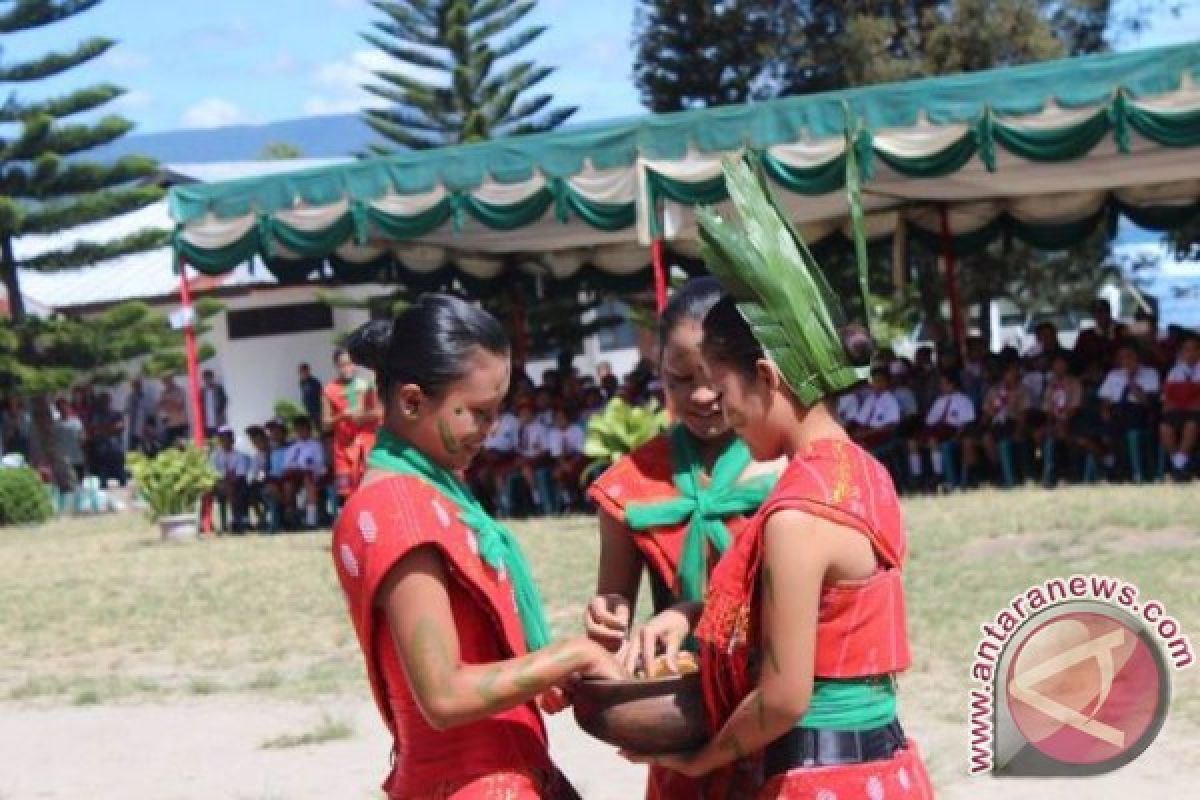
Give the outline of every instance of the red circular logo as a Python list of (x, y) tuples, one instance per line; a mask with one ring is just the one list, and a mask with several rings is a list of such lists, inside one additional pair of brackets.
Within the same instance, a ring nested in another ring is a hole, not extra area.
[(1114, 616), (1087, 610), (1061, 614), (1037, 626), (1024, 638), (1010, 662), (1004, 684), (1013, 721), (1028, 744), (1060, 764), (1099, 765), (1119, 759), (1126, 760), (1142, 752), (1153, 739), (1163, 715), (1167, 680), (1159, 657), (1140, 632)]

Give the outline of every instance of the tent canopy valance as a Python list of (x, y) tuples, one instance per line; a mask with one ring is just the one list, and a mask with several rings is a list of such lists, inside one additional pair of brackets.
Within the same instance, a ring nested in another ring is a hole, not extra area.
[(847, 230), (846, 180), (847, 148), (853, 146), (862, 179), (868, 237), (888, 237), (902, 221), (909, 235), (937, 237), (944, 205), (955, 246), (966, 251), (1005, 230), (1042, 247), (1061, 247), (1084, 235), (1117, 209), (1147, 228), (1169, 228), (1200, 213), (1200, 92), (1200, 43), (1137, 52), (1105, 55), (681, 113), (393, 156), (264, 177), (173, 187), (169, 198), (178, 255), (202, 272), (224, 272), (258, 254), (280, 270), (298, 273), (325, 262), (340, 277), (385, 265), (399, 276), (460, 275), (487, 283), (511, 268), (564, 280), (587, 271), (627, 276), (646, 267), (646, 245), (661, 238), (680, 254), (695, 252), (694, 207), (726, 201), (720, 170), (722, 155), (756, 150), (789, 209), (813, 241)]

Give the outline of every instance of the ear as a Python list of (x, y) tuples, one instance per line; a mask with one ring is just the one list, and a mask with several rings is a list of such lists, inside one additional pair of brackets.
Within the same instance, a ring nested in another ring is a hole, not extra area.
[(782, 377), (776, 364), (768, 358), (759, 358), (755, 364), (755, 370), (757, 381), (772, 392), (777, 391), (780, 387), (782, 383)]
[(423, 391), (418, 385), (409, 383), (398, 386), (393, 389), (393, 400), (403, 418), (410, 420), (414, 419), (419, 415), (424, 397)]

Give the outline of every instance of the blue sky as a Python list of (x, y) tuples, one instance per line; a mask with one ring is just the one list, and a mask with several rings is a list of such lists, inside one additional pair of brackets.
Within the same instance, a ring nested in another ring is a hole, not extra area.
[[(365, 0), (107, 0), (99, 8), (41, 30), (4, 37), (4, 62), (67, 48), (81, 38), (100, 34), (120, 40), (120, 44), (103, 57), (47, 86), (57, 92), (83, 83), (114, 82), (129, 91), (114, 107), (137, 123), (139, 132), (260, 122), (360, 109), (370, 98), (359, 88), (372, 69), (387, 66), (387, 60), (359, 36), (378, 15)], [(542, 0), (531, 19), (550, 28), (528, 51), (538, 62), (560, 68), (545, 84), (560, 103), (581, 106), (575, 121), (591, 121), (635, 114), (641, 110), (631, 76), (631, 45), (634, 0)], [(1200, 40), (1200, 3), (1186, 1), (1182, 18), (1160, 17), (1144, 35), (1124, 40), (1121, 49)]]

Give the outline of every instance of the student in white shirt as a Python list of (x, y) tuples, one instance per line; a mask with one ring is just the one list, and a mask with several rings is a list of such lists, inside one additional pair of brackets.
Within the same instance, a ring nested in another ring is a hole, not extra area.
[[(546, 506), (546, 485), (549, 481), (550, 459), (546, 444), (546, 427), (540, 422), (532, 404), (522, 403), (518, 408), (517, 417), (519, 421), (517, 455), (517, 466), (529, 489), (535, 506), (544, 511)], [(506, 498), (510, 504), (513, 498)]]
[[(216, 444), (210, 455), (210, 464), (219, 476), (213, 493), (217, 502), (222, 532), (244, 533), (246, 517), (247, 480), (251, 465), (251, 459), (234, 448), (234, 431), (227, 426), (221, 426), (216, 433)], [(227, 514), (232, 510), (232, 526)]]
[[(1117, 366), (1108, 373), (1098, 392), (1101, 403), (1101, 415), (1109, 442), (1110, 452), (1121, 457), (1128, 475), (1136, 481), (1141, 481), (1144, 456), (1134, 445), (1139, 444), (1144, 447), (1144, 434), (1148, 432), (1160, 389), (1159, 375), (1154, 369), (1141, 363), (1136, 346), (1128, 341), (1118, 347), (1116, 358)], [(1110, 456), (1105, 466), (1111, 466), (1116, 459)]]
[(1177, 479), (1187, 477), (1189, 464), (1195, 455), (1198, 435), (1200, 431), (1200, 337), (1190, 333), (1181, 342), (1177, 361), (1167, 375), (1163, 393), (1164, 414), (1160, 429), (1160, 443), (1164, 452), (1169, 454), (1172, 471)]
[(901, 420), (901, 413), (899, 403), (890, 389), (890, 375), (887, 367), (878, 367), (871, 370), (871, 387), (861, 398), (858, 411), (854, 419), (852, 437), (866, 449), (870, 449), (890, 443)]
[(295, 506), (299, 491), (303, 489), (305, 502), (305, 526), (311, 529), (318, 525), (318, 484), (326, 472), (324, 447), (320, 441), (313, 437), (312, 422), (302, 415), (293, 422), (296, 438), (287, 450), (284, 459), (284, 503), (285, 513), (289, 513)]
[(859, 410), (860, 402), (861, 388), (856, 388), (847, 391), (838, 396), (837, 400), (836, 411), (839, 422), (845, 427), (853, 425), (856, 419)]
[(505, 409), (498, 417), (484, 442), (482, 450), (468, 469), (466, 479), (472, 491), (490, 513), (500, 513), (500, 495), (516, 462), (520, 425), (516, 415), (509, 409)]
[(564, 408), (558, 408), (554, 415), (554, 427), (546, 433), (547, 449), (553, 461), (553, 477), (558, 496), (552, 511), (556, 512), (564, 510), (580, 503), (580, 478), (587, 464), (587, 459), (584, 454), (585, 434), (582, 425), (572, 422), (572, 411)]
[[(970, 399), (962, 389), (958, 375), (949, 369), (940, 373), (939, 392), (925, 417), (923, 429), (909, 444), (909, 466), (916, 483), (921, 484), (924, 465), (923, 451), (927, 450), (933, 473), (939, 483), (943, 482), (944, 472), (949, 465), (945, 464), (948, 455), (959, 449), (969, 465), (974, 459), (974, 447), (969, 433), (976, 418), (975, 408)], [(950, 485), (956, 483), (951, 475)]]

